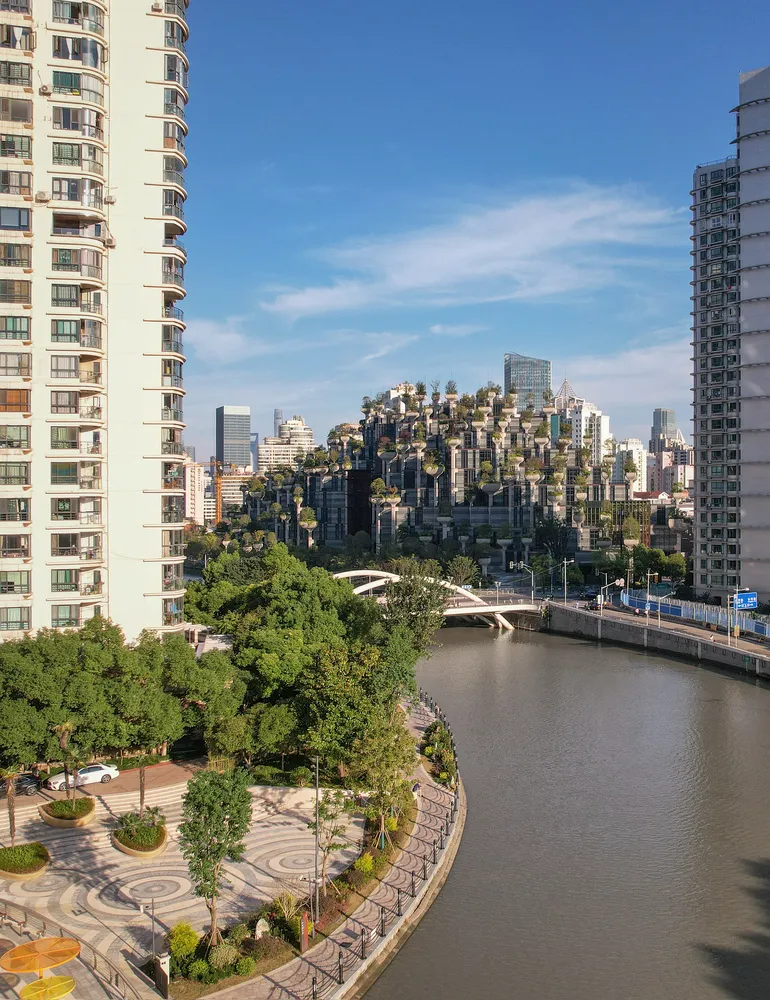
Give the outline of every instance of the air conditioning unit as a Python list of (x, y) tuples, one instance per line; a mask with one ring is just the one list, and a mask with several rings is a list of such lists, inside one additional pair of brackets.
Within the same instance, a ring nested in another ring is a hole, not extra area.
[(47, 84), (43, 84), (39, 89), (39, 93), (44, 96), (50, 96), (53, 92), (52, 86)]
[(107, 195), (104, 199), (104, 203), (111, 205), (115, 204), (117, 199), (114, 195)]
[(155, 0), (152, 5), (152, 12), (163, 12), (163, 5), (159, 0)]
[(115, 238), (111, 236), (106, 236), (103, 240), (103, 245), (107, 248), (112, 248), (116, 247), (117, 243)]
[(45, 191), (38, 191), (35, 196), (35, 201), (42, 203), (46, 203), (50, 201), (50, 194)]

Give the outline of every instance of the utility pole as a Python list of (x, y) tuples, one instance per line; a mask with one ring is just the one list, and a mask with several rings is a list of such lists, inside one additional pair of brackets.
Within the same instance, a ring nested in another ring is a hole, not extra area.
[(568, 561), (565, 556), (563, 563), (563, 572), (564, 594), (564, 602), (566, 607), (567, 599), (567, 566), (574, 563), (575, 560), (570, 560)]
[(314, 886), (315, 904), (315, 911), (316, 919), (313, 926), (313, 936), (315, 936), (315, 929), (319, 913), (319, 841), (319, 756), (316, 754), (315, 761), (315, 874)]

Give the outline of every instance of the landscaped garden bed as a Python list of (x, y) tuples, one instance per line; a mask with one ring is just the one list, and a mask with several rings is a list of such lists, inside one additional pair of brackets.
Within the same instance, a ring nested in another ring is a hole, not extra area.
[(113, 846), (120, 851), (131, 856), (148, 860), (162, 854), (166, 847), (168, 835), (165, 825), (165, 818), (157, 807), (150, 807), (140, 813), (130, 812), (119, 817), (111, 836)]
[(434, 721), (426, 729), (422, 739), (421, 748), (422, 752), (429, 763), (434, 778), (440, 784), (453, 788), (456, 782), (457, 771), (451, 737), (445, 725), (438, 721)]
[(50, 861), (50, 854), (44, 845), (38, 842), (33, 842), (12, 847), (0, 848), (0, 878), (9, 878), (13, 880), (26, 880), (42, 875), (47, 868)]
[(48, 802), (38, 806), (39, 813), (44, 822), (51, 826), (62, 828), (75, 828), (85, 826), (95, 818), (95, 803), (92, 798), (85, 796), (70, 800), (66, 799)]

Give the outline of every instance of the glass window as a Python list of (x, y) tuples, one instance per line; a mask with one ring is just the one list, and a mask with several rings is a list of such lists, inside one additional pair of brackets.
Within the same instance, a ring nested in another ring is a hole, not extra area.
[(76, 605), (54, 605), (52, 608), (52, 628), (80, 628), (80, 608)]
[(51, 374), (53, 378), (79, 378), (79, 357), (71, 355), (58, 356), (54, 355), (51, 359)]
[(52, 307), (77, 308), (80, 304), (80, 287), (77, 285), (64, 285), (54, 284), (52, 287)]
[(30, 485), (29, 468), (29, 463), (25, 462), (11, 462), (7, 463), (0, 463), (0, 485)]
[(9, 157), (27, 159), (31, 159), (32, 155), (32, 146), (31, 139), (26, 136), (19, 136), (8, 134), (0, 134), (0, 157)]
[(0, 425), (0, 447), (5, 449), (14, 448), (26, 449), (30, 448), (30, 428), (26, 425)]
[(0, 556), (8, 558), (29, 558), (30, 554), (30, 535), (2, 535), (0, 538)]
[(51, 481), (52, 485), (76, 485), (78, 482), (78, 465), (74, 462), (51, 462)]
[(32, 102), (28, 100), (2, 97), (0, 100), (0, 120), (13, 122), (28, 123), (32, 123)]
[[(6, 303), (31, 304), (31, 282), (23, 280), (0, 280), (0, 302)], [(26, 333), (29, 329), (29, 317), (18, 318), (12, 317), (6, 317), (6, 323), (10, 323), (6, 329), (20, 331), (25, 329), (24, 324), (16, 325), (23, 318), (26, 322)], [(17, 322), (9, 322), (16, 319)]]
[(79, 392), (51, 392), (51, 414), (79, 414)]
[(0, 376), (7, 377), (29, 377), (31, 374), (31, 354), (12, 353), (0, 352)]
[(0, 229), (13, 230), (29, 230), (30, 226), (30, 210), (17, 208), (5, 207), (0, 207)]
[(0, 571), (0, 594), (18, 593), (25, 594), (30, 592), (30, 582), (31, 576), (29, 571)]
[(0, 47), (19, 49), (29, 51), (33, 50), (33, 33), (31, 28), (8, 24), (0, 24)]
[(30, 608), (0, 608), (0, 630), (7, 631), (26, 631), (30, 629)]
[(65, 425), (66, 426), (51, 426), (51, 448), (54, 450), (62, 449), (67, 450), (77, 449), (79, 444), (77, 427)]
[(52, 326), (51, 341), (59, 343), (79, 343), (80, 337), (80, 323), (76, 320), (52, 320)]
[(31, 74), (31, 64), (5, 61), (0, 61), (0, 83), (8, 85), (31, 86), (32, 79)]
[(26, 413), (30, 412), (30, 390), (8, 389), (0, 389), (0, 412), (22, 412)]
[(31, 247), (29, 244), (7, 243), (0, 243), (0, 266), (7, 267), (24, 267), (29, 268), (31, 265)]

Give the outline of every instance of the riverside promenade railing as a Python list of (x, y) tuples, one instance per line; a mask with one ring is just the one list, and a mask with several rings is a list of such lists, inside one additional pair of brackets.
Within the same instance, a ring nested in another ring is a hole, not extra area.
[[(649, 595), (650, 614), (657, 615), (659, 605), (661, 615), (702, 624), (714, 625), (726, 630), (728, 626), (728, 612), (727, 608), (667, 598), (659, 598)], [(731, 627), (737, 626), (741, 632), (751, 633), (764, 638), (770, 637), (770, 620), (754, 617), (729, 609), (729, 623)], [(645, 610), (648, 602), (646, 591), (641, 590), (623, 591), (620, 596), (621, 601), (625, 606), (635, 609)]]
[[(306, 960), (312, 973), (309, 990), (305, 983), (293, 983), (284, 995), (299, 1000), (329, 1000), (344, 993), (344, 986), (373, 955), (378, 945), (400, 926), (401, 920), (417, 906), (434, 872), (439, 868), (452, 841), (460, 804), (460, 776), (458, 768), (455, 788), (450, 789), (437, 785), (424, 786), (420, 797), (419, 810), (413, 831), (402, 851), (377, 889), (345, 923), (355, 930), (339, 936), (345, 940), (328, 939), (322, 955), (317, 956), (310, 952)], [(450, 736), (454, 759), (457, 766), (457, 754), (453, 736), (444, 713), (436, 702), (420, 688), (418, 698), (423, 722), (437, 720), (445, 726)], [(334, 934), (344, 931), (345, 924)]]

